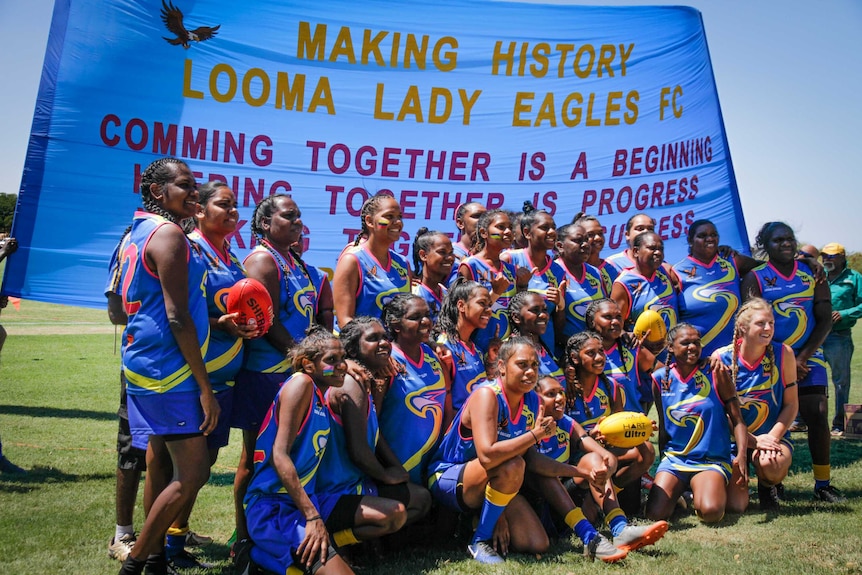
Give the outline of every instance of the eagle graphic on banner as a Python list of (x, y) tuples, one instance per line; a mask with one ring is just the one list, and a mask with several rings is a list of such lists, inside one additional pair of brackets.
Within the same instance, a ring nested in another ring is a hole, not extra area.
[(173, 38), (162, 37), (169, 43), (173, 45), (182, 45), (184, 49), (190, 48), (190, 42), (200, 42), (208, 40), (216, 35), (220, 25), (214, 27), (202, 26), (190, 31), (186, 29), (183, 23), (183, 14), (181, 10), (176, 7), (170, 2), (163, 1), (163, 7), (161, 11), (161, 18), (168, 30), (177, 36)]

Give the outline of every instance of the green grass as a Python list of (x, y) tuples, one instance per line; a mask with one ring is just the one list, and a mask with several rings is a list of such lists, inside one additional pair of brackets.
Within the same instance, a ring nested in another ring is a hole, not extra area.
[[(104, 312), (23, 301), (20, 311), (4, 310), (1, 321), (9, 333), (0, 364), (0, 428), (7, 457), (31, 471), (25, 476), (0, 475), (0, 573), (54, 574), (63, 571), (91, 574), (116, 574), (120, 565), (106, 557), (106, 546), (114, 525), (114, 491), (116, 419), (119, 357), (114, 354), (114, 336)], [(833, 440), (833, 480), (850, 498), (848, 505), (832, 506), (812, 502), (810, 457), (802, 435), (798, 435), (793, 469), (785, 484), (792, 501), (783, 504), (780, 516), (768, 517), (754, 508), (743, 516), (726, 518), (718, 527), (703, 526), (691, 514), (674, 517), (671, 530), (658, 545), (633, 554), (621, 565), (609, 566), (588, 563), (580, 556), (580, 546), (560, 541), (543, 558), (512, 556), (506, 564), (493, 570), (468, 561), (462, 543), (451, 539), (430, 548), (427, 537), (419, 537), (374, 562), (366, 560), (358, 572), (391, 575), (407, 573), (450, 574), (511, 573), (563, 575), (603, 571), (619, 573), (729, 573), (774, 574), (862, 573), (860, 518), (862, 510), (862, 441)], [(201, 555), (218, 566), (211, 573), (231, 573), (225, 544), (232, 531), (232, 475), (239, 453), (239, 436), (235, 434), (214, 468), (210, 484), (202, 490), (191, 522), (194, 529), (217, 539)], [(860, 352), (854, 359), (855, 386), (851, 393), (851, 403), (862, 403), (862, 356)], [(56, 335), (57, 330), (81, 331), (80, 326), (99, 328), (103, 333)], [(856, 342), (862, 342), (862, 326), (856, 330)], [(138, 511), (135, 525), (140, 526), (143, 515)]]

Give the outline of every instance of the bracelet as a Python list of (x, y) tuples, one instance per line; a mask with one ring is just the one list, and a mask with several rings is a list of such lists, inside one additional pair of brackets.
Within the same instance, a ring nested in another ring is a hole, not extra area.
[(540, 446), (540, 442), (537, 436), (533, 430), (531, 428), (529, 431), (532, 435), (534, 438), (534, 439), (536, 446)]
[(584, 439), (590, 437), (590, 434), (585, 432), (585, 433), (580, 436), (579, 436), (582, 441)]
[(321, 516), (319, 514), (307, 519), (306, 518), (306, 523), (310, 523), (310, 522), (318, 520), (322, 520)]

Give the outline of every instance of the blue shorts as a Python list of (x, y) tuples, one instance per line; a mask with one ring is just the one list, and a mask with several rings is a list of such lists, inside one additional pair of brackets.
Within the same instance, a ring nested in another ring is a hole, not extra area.
[(687, 487), (692, 477), (697, 474), (704, 471), (714, 471), (719, 473), (724, 477), (725, 483), (728, 483), (731, 477), (732, 470), (730, 460), (718, 460), (696, 461), (687, 459), (683, 459), (673, 455), (665, 455), (658, 467), (655, 473), (666, 472), (670, 473), (679, 478)]
[(471, 508), (467, 506), (463, 499), (463, 474), (467, 463), (460, 463), (454, 464), (442, 471), (432, 473), (429, 479), (429, 489), (434, 499), (443, 505), (453, 510), (461, 512), (471, 511)]
[(818, 348), (816, 352), (810, 357), (806, 364), (810, 370), (806, 377), (796, 383), (800, 388), (804, 387), (819, 386), (827, 387), (828, 385), (825, 356), (823, 354), (822, 348)]
[[(264, 569), (277, 573), (285, 573), (289, 567), (297, 563), (304, 570), (295, 553), (305, 536), (305, 517), (289, 497), (283, 495), (258, 498), (247, 506), (245, 511), (250, 538), (255, 542), (251, 550), (251, 558)], [(311, 502), (320, 510), (319, 503), (315, 495), (309, 495)], [(334, 545), (330, 544), (330, 548), (334, 555)]]
[(204, 418), (198, 391), (158, 394), (128, 395), (128, 414), (133, 446), (142, 449), (146, 449), (149, 436), (154, 436), (201, 434), (200, 429)]
[(284, 381), (290, 377), (291, 373), (264, 373), (240, 370), (235, 379), (233, 406), (230, 417), (230, 427), (257, 432), (277, 395)]
[(220, 407), (220, 415), (216, 427), (207, 437), (207, 450), (215, 450), (228, 445), (230, 434), (230, 422), (233, 404), (234, 392), (233, 388), (229, 388), (214, 395)]

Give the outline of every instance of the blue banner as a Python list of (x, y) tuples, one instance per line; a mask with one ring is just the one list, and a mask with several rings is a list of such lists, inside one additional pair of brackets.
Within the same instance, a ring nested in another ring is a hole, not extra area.
[(272, 193), (291, 193), (304, 213), (308, 262), (332, 270), (339, 251), (359, 230), (359, 210), (366, 196), (385, 190), (401, 201), (406, 227), (396, 250), (407, 255), (419, 226), (455, 233), (454, 214), (459, 204), (472, 201), (518, 211), (526, 199), (554, 215), (559, 226), (581, 210), (598, 216), (607, 230), (607, 255), (624, 248), (623, 225), (634, 213), (645, 212), (657, 219), (656, 231), (665, 239), (668, 262), (684, 256), (687, 224), (704, 217), (716, 223), (723, 242), (747, 252), (747, 239), (700, 12), (686, 7), (589, 7), (446, 0), (420, 4), (381, 0), (310, 2), (263, 0), (250, 4), (212, 0), (57, 0), (14, 226), (21, 248), (9, 260), (4, 293), (43, 301), (101, 307), (108, 259), (138, 202), (139, 173), (151, 160), (168, 154), (186, 159), (200, 181), (223, 179), (237, 192), (242, 220), (231, 245), (242, 257), (253, 245), (249, 222), (255, 204)]

